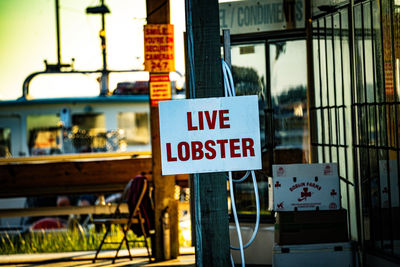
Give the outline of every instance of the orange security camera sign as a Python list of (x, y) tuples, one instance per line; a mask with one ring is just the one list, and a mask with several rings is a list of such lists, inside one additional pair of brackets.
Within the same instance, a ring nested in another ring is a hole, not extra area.
[(261, 153), (259, 119), (258, 96), (240, 96), (238, 97), (210, 98), (164, 101), (159, 102), (161, 156), (162, 160), (162, 171), (163, 175), (175, 174), (196, 173), (261, 169)]
[(170, 24), (149, 24), (144, 26), (144, 42), (145, 64), (145, 71), (156, 73), (166, 73), (175, 71), (174, 39), (174, 26)]
[(169, 76), (169, 74), (150, 74), (150, 93), (151, 105), (154, 106), (158, 106), (158, 102), (164, 100), (170, 100), (171, 98), (171, 86)]

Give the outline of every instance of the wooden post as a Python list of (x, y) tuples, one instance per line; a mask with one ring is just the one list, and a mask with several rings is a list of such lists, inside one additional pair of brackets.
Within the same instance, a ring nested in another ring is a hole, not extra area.
[(307, 64), (307, 103), (308, 129), (309, 133), (308, 142), (310, 150), (307, 159), (308, 163), (318, 162), (318, 147), (312, 145), (313, 142), (317, 142), (317, 132), (318, 130), (311, 126), (311, 121), (316, 122), (317, 120), (315, 112), (310, 109), (315, 106), (314, 81), (314, 70), (313, 53), (313, 49), (318, 49), (313, 47), (313, 34), (312, 30), (311, 9), (311, 5), (307, 0), (305, 3), (305, 14), (306, 36)]
[[(152, 241), (152, 251), (156, 261), (165, 260), (166, 258), (164, 254), (164, 241), (162, 229), (162, 220), (163, 212), (168, 206), (168, 212), (170, 220), (170, 254), (171, 258), (177, 258), (179, 251), (178, 228), (178, 202), (174, 199), (175, 187), (175, 176), (161, 176), (161, 158), (160, 143), (159, 120), (159, 111), (158, 106), (152, 106), (150, 100), (150, 117), (151, 131), (152, 153), (152, 173), (154, 184), (155, 216), (155, 225), (156, 231), (155, 236)], [(169, 0), (146, 0), (147, 16), (147, 24), (170, 24), (170, 17)]]
[[(219, 16), (219, 8), (217, 0), (186, 0), (187, 64), (190, 93), (190, 98), (198, 98), (223, 96), (220, 43)], [(226, 179), (223, 173), (210, 173), (208, 174), (196, 174), (191, 176), (191, 183), (193, 184), (192, 201), (194, 201), (195, 221), (194, 221), (196, 232), (196, 266), (229, 266), (229, 226), (227, 204), (227, 186)]]

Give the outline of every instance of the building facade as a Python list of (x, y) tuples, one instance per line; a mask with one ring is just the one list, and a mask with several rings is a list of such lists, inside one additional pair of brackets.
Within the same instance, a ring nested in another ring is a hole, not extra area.
[[(317, 163), (334, 162), (338, 164), (341, 181), (342, 207), (348, 211), (349, 238), (357, 243), (360, 259), (365, 266), (393, 266), (400, 263), (399, 167), (400, 67), (400, 0), (316, 0), (312, 1), (290, 0), (220, 2), (220, 27), (231, 31), (233, 74), (236, 78), (235, 85), (238, 94), (258, 94), (260, 101), (260, 116), (263, 150), (263, 170), (258, 175), (261, 198), (267, 198), (265, 177), (271, 176), (271, 164), (296, 163)], [(244, 184), (235, 189), (244, 192), (238, 201), (243, 214), (254, 212), (250, 207), (250, 194), (245, 194), (249, 185)], [(264, 223), (271, 219), (267, 207), (264, 207)]]

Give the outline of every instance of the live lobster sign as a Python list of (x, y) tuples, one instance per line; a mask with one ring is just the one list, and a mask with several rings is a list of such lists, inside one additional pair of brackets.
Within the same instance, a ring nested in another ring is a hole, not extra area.
[(246, 170), (254, 170), (261, 169), (261, 153), (259, 119), (258, 96), (246, 96), (176, 100), (159, 102), (160, 140), (161, 149), (162, 171), (163, 175)]

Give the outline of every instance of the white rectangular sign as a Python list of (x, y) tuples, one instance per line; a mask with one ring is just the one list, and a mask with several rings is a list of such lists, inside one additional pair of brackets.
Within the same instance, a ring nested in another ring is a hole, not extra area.
[(305, 0), (299, 0), (289, 1), (281, 0), (247, 0), (243, 1), (235, 1), (223, 2), (219, 4), (220, 29), (229, 29), (231, 34), (240, 34), (282, 30), (291, 30), (305, 27)]
[(262, 169), (259, 120), (258, 96), (241, 96), (236, 97), (209, 98), (165, 101), (159, 102), (160, 137), (162, 167), (162, 175), (230, 171)]
[(340, 209), (340, 183), (337, 168), (337, 164), (333, 163), (325, 164), (300, 164), (278, 165), (273, 165), (273, 177), (272, 182), (274, 211), (292, 211), (296, 210), (300, 211), (311, 210), (335, 210)]

